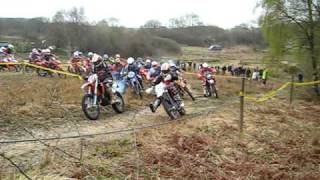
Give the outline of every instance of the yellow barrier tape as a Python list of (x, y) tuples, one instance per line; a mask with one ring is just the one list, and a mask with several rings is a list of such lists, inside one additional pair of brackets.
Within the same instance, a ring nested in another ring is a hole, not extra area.
[(307, 82), (299, 83), (294, 83), (295, 86), (304, 86), (309, 85), (320, 84), (320, 80), (316, 81)]
[[(267, 93), (261, 97), (259, 98), (251, 96), (245, 95), (245, 93), (241, 92), (240, 91), (239, 96), (245, 96), (246, 99), (257, 102), (263, 102), (273, 97), (280, 91), (284, 89), (293, 83), (289, 82), (288, 82), (284, 84), (279, 88), (275, 90), (273, 90)], [(294, 83), (292, 84), (295, 86), (305, 86), (309, 85), (320, 84), (320, 79), (319, 81), (315, 81), (300, 83)]]
[(23, 63), (10, 62), (5, 63), (1, 62), (0, 65), (21, 65)]
[(55, 70), (48, 68), (47, 68), (40, 66), (27, 63), (23, 63), (27, 66), (29, 66), (34, 67), (40, 69), (41, 69), (55, 73), (62, 74), (69, 76), (76, 77), (80, 79), (81, 81), (82, 79), (82, 77), (80, 75), (67, 72)]
[(38, 69), (42, 69), (48, 71), (59, 74), (63, 74), (65, 75), (80, 78), (78, 79), (82, 80), (82, 77), (80, 75), (67, 72), (61, 71), (56, 70), (40, 66), (32, 64), (26, 62), (18, 63), (13, 63), (9, 62), (11, 63), (0, 63), (0, 65), (23, 65), (33, 67)]

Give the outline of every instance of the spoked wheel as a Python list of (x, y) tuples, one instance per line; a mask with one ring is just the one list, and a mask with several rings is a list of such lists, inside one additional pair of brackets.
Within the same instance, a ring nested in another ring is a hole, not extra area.
[(8, 65), (7, 67), (9, 72), (18, 72), (19, 70), (16, 65)]
[(25, 72), (30, 73), (31, 73), (35, 71), (35, 68), (30, 66), (25, 66)]
[(58, 73), (58, 77), (62, 78), (66, 78), (68, 76), (64, 75), (66, 74)]
[(135, 94), (139, 96), (141, 100), (143, 98), (142, 89), (139, 83), (134, 83), (134, 88)]
[(174, 120), (178, 118), (179, 116), (179, 111), (178, 113), (177, 109), (173, 109), (174, 105), (173, 107), (170, 102), (167, 100), (163, 98), (162, 97), (161, 101), (164, 108), (166, 112), (169, 116), (172, 119), (170, 120)]
[(212, 90), (210, 86), (211, 85), (206, 85), (206, 97), (211, 97), (212, 95)]
[(112, 95), (116, 97), (114, 98), (116, 102), (113, 104), (112, 103), (112, 108), (113, 108), (115, 112), (119, 113), (123, 113), (124, 111), (124, 102), (123, 98), (121, 94), (117, 92), (118, 93), (116, 93)]
[(212, 93), (214, 94), (215, 98), (218, 98), (218, 92), (214, 84), (212, 86)]
[(95, 105), (93, 104), (94, 100), (94, 96), (91, 94), (87, 94), (83, 96), (82, 101), (82, 109), (86, 117), (91, 120), (97, 120), (99, 118), (100, 112), (99, 104)]
[(45, 77), (49, 75), (49, 72), (46, 70), (41, 69), (37, 69), (37, 74), (41, 77)]
[(186, 109), (185, 111), (184, 107), (180, 107), (180, 109), (179, 111), (180, 115), (183, 115), (181, 116), (186, 115)]

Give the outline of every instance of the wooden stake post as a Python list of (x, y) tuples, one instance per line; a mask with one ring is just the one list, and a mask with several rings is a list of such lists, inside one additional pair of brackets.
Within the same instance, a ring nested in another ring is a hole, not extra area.
[(244, 111), (244, 99), (245, 83), (245, 77), (242, 77), (242, 83), (240, 95), (240, 117), (239, 126), (240, 132), (242, 135), (243, 131), (243, 127)]
[(290, 101), (289, 106), (291, 109), (293, 101), (294, 85), (294, 75), (292, 75), (291, 80), (290, 96)]

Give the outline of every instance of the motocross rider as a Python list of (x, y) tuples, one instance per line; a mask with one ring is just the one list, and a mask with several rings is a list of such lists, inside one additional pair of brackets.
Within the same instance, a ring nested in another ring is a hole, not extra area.
[(139, 74), (140, 69), (138, 65), (137, 63), (136, 65), (134, 58), (130, 57), (127, 60), (127, 65), (124, 71), (127, 73), (131, 72), (131, 71), (135, 73), (140, 84), (142, 89), (144, 89), (142, 78)]
[(148, 72), (147, 79), (150, 80), (154, 79), (155, 78), (160, 75), (161, 71), (161, 67), (159, 66), (158, 62), (154, 61), (152, 61), (150, 70)]
[(115, 100), (112, 92), (111, 92), (113, 80), (113, 78), (110, 70), (106, 63), (104, 62), (102, 57), (99, 55), (94, 53), (92, 56), (92, 62), (93, 66), (92, 73), (97, 74), (99, 82), (103, 82), (108, 88), (106, 88), (107, 92), (108, 90), (111, 97), (111, 104), (115, 103)]
[(31, 62), (37, 60), (39, 60), (41, 55), (39, 52), (39, 50), (35, 48), (33, 48), (31, 53), (29, 55), (29, 59)]
[(204, 63), (202, 66), (202, 67), (199, 72), (198, 76), (201, 81), (202, 79), (202, 83), (203, 93), (206, 98), (206, 75), (209, 74), (214, 74), (216, 72), (214, 68), (209, 67), (207, 63)]
[(147, 59), (145, 63), (144, 68), (149, 70), (150, 69), (152, 65), (151, 64), (151, 60), (149, 59)]
[[(173, 84), (174, 81), (178, 80), (178, 78), (175, 74), (170, 71), (170, 65), (167, 63), (165, 63), (161, 65), (161, 71), (160, 75), (156, 77), (156, 78), (152, 83), (152, 88), (153, 90), (155, 86), (162, 82), (166, 84), (167, 85), (169, 90), (172, 94), (175, 101), (182, 107), (184, 106), (184, 104), (178, 93), (177, 89), (176, 88)], [(161, 102), (162, 101), (158, 98), (156, 98), (154, 102), (149, 105), (150, 108), (153, 113), (156, 112), (157, 108), (160, 106)]]

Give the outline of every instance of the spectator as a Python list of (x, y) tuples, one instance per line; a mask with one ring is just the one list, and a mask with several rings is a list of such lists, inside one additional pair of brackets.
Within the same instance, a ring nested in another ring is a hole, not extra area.
[(268, 78), (269, 73), (267, 69), (264, 69), (262, 75), (263, 84), (266, 85), (267, 80)]
[(303, 78), (304, 78), (302, 73), (299, 73), (298, 76), (298, 80), (300, 83), (303, 82)]

